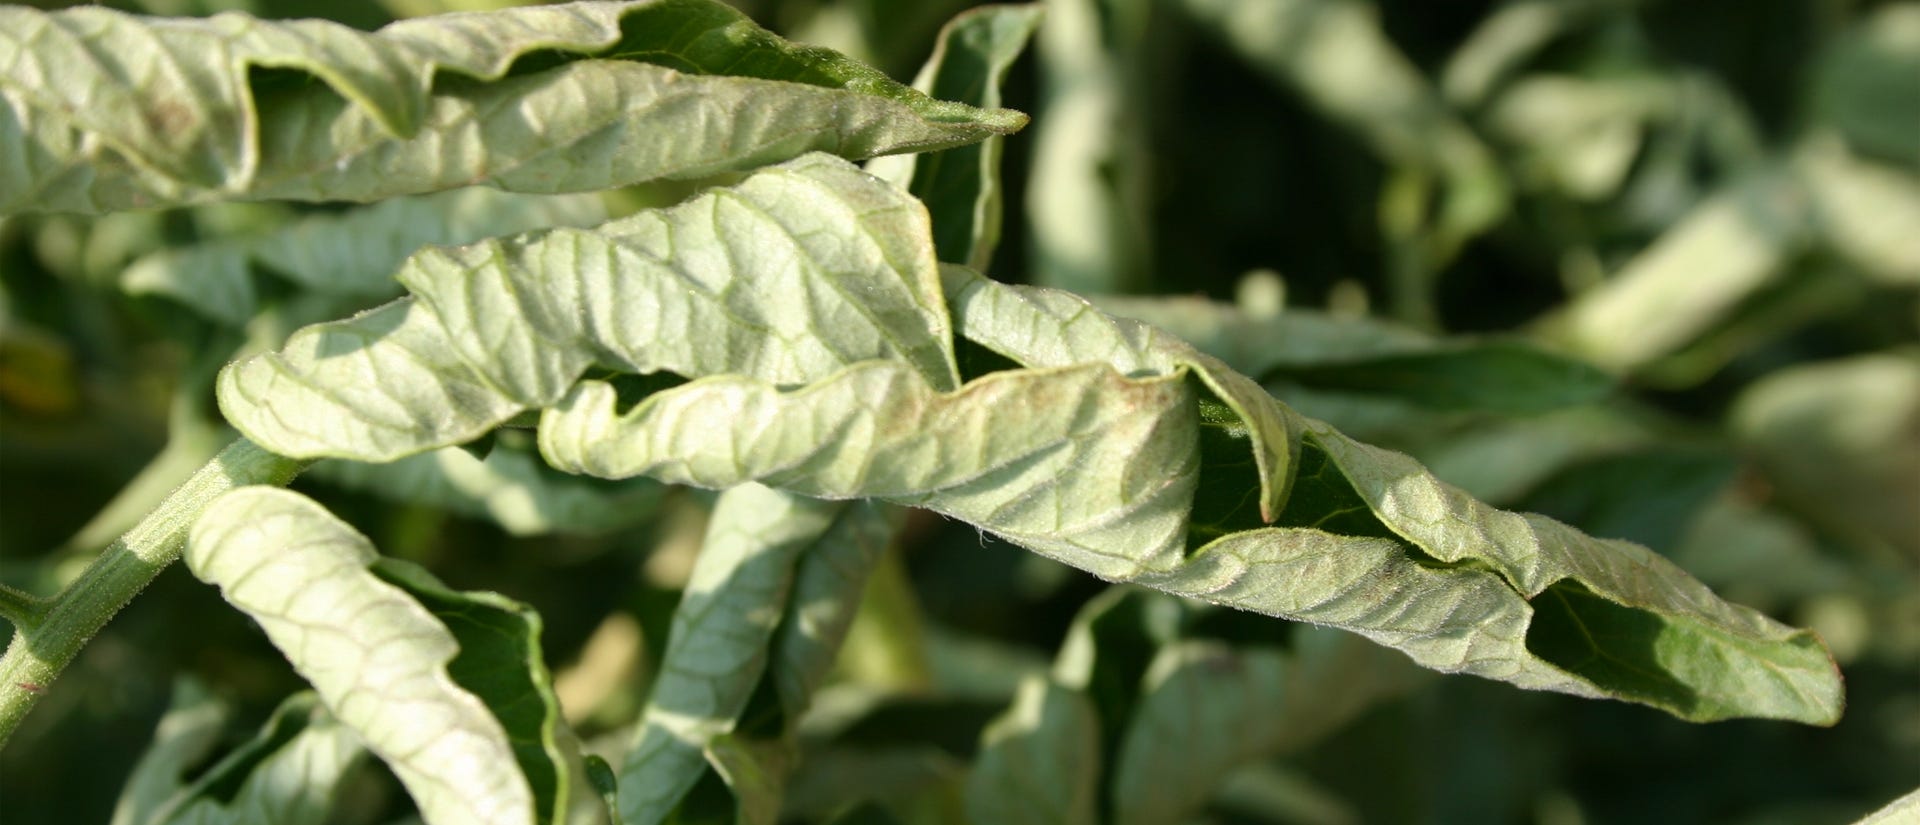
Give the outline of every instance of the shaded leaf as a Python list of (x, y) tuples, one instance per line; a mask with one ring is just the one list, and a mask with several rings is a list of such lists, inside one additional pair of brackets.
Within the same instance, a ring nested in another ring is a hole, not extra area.
[(787, 604), (799, 554), (829, 536), (846, 505), (814, 501), (756, 485), (742, 485), (720, 496), (692, 576), (675, 614), (668, 645), (632, 747), (619, 770), (620, 817), (628, 825), (650, 825), (664, 821), (707, 769), (706, 749), (718, 738), (731, 732), (768, 663), (770, 643)]
[(979, 825), (1092, 825), (1097, 819), (1096, 801), (1100, 771), (1099, 720), (1090, 702), (1081, 693), (1035, 677), (1022, 684), (1011, 707), (982, 733), (981, 750), (966, 784), (966, 808), (968, 820)]
[(1490, 227), (1506, 213), (1508, 196), (1504, 177), (1480, 139), (1450, 114), (1415, 66), (1387, 36), (1380, 23), (1378, 6), (1362, 0), (1183, 0), (1182, 7), (1252, 65), (1299, 92), (1330, 117), (1358, 133), (1389, 163), (1442, 173), (1451, 185), (1436, 220), (1443, 232), (1456, 238), (1469, 237)]
[(1897, 350), (1783, 369), (1747, 388), (1731, 412), (1732, 429), (1754, 453), (1780, 494), (1819, 523), (1842, 534), (1861, 536), (1896, 547), (1907, 559), (1920, 558), (1920, 482), (1920, 352)]
[[(935, 153), (888, 156), (869, 163), (869, 172), (903, 186), (925, 203), (934, 218), (933, 235), (938, 258), (984, 271), (998, 243), (1001, 229), (1003, 195), (999, 170), (1003, 139), (993, 136), (980, 142)], [(983, 6), (958, 15), (942, 29), (932, 55), (916, 77), (914, 88), (931, 96), (991, 109), (1001, 105), (1004, 78), (1040, 22), (1042, 9), (1040, 4)]]
[(157, 728), (154, 742), (142, 756), (114, 811), (113, 825), (170, 825), (268, 822), (317, 825), (326, 820), (341, 779), (364, 752), (357, 736), (328, 715), (311, 693), (296, 694), (282, 703), (252, 737), (186, 782), (186, 770), (204, 762), (220, 739), (229, 709), (193, 679), (177, 679), (171, 704)]
[(1255, 315), (1227, 305), (1197, 298), (1094, 298), (1094, 303), (1107, 312), (1153, 324), (1217, 357), (1233, 369), (1268, 382), (1283, 380), (1314, 388), (1392, 397), (1428, 409), (1530, 414), (1597, 401), (1611, 391), (1613, 382), (1606, 374), (1589, 365), (1516, 340), (1431, 337), (1398, 325), (1367, 318), (1342, 319), (1309, 310), (1288, 309), (1271, 316)]
[(185, 767), (202, 761), (219, 742), (230, 711), (197, 680), (182, 677), (175, 679), (169, 706), (156, 728), (153, 740), (134, 767), (115, 807), (111, 825), (146, 825), (159, 822), (158, 814), (166, 809), (171, 799), (182, 790)]
[(320, 462), (308, 475), (349, 489), (376, 494), (398, 501), (438, 507), (461, 514), (488, 518), (512, 535), (523, 536), (557, 533), (599, 533), (637, 524), (651, 518), (666, 489), (648, 479), (612, 484), (556, 474), (529, 452), (497, 443), (483, 460), (460, 448), (443, 448), (382, 464), (342, 461)]
[(400, 21), (371, 34), (320, 19), (270, 23), (230, 12), (207, 19), (144, 19), (92, 6), (49, 13), (20, 7), (0, 10), (0, 62), (17, 67), (0, 84), (0, 214), (22, 211), (100, 212), (220, 199), (371, 200), (482, 183), (517, 192), (590, 191), (659, 178), (743, 169), (821, 149), (856, 157), (961, 144), (1020, 127), (1024, 116), (933, 101), (833, 52), (788, 45), (721, 3), (704, 0), (637, 2), (583, 2)]
[(121, 276), (122, 288), (134, 294), (163, 294), (202, 314), (232, 326), (243, 326), (257, 313), (259, 300), (252, 273), (259, 267), (311, 291), (357, 298), (365, 305), (393, 297), (401, 291), (392, 274), (407, 256), (424, 245), (468, 243), (490, 237), (552, 226), (587, 226), (603, 222), (607, 212), (597, 195), (522, 195), (475, 187), (417, 197), (397, 198), (344, 212), (310, 215), (259, 235), (218, 239), (191, 246), (167, 248), (136, 260)]
[(220, 587), (224, 597), (254, 618), (331, 709), (382, 758), (408, 789), (428, 823), (521, 823), (538, 821), (533, 790), (519, 768), (509, 733), (481, 700), (452, 681), (447, 668), (461, 652), (454, 634), (411, 595), (370, 571), (378, 556), (368, 540), (310, 500), (285, 490), (246, 486), (219, 497), (193, 526), (185, 558), (195, 575)]
[(1325, 628), (1296, 629), (1290, 649), (1234, 647), (1212, 641), (1185, 641), (1162, 648), (1145, 675), (1138, 704), (1130, 716), (1111, 783), (1116, 821), (1125, 825), (1178, 825), (1197, 813), (1218, 786), (1236, 768), (1308, 745), (1347, 723), (1377, 701), (1409, 686), (1418, 673), (1397, 657), (1350, 634)]
[(458, 686), (480, 700), (505, 729), (522, 775), (532, 788), (539, 823), (562, 820), (571, 791), (565, 765), (568, 758), (559, 741), (561, 717), (550, 674), (542, 658), (540, 644), (542, 621), (532, 607), (494, 593), (453, 591), (419, 566), (399, 559), (380, 559), (370, 568), (382, 580), (403, 589), (447, 627), (460, 647), (458, 655), (446, 665), (447, 673)]
[(303, 692), (282, 703), (256, 737), (216, 765), (177, 798), (177, 805), (154, 822), (172, 825), (246, 825), (263, 821), (291, 825), (318, 825), (326, 821), (342, 778), (364, 752), (360, 737), (321, 708), (312, 694)]

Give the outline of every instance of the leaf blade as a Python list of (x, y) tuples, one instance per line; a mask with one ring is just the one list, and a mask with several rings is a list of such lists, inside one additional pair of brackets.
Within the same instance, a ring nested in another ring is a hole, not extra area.
[(448, 629), (402, 590), (379, 580), (368, 568), (377, 558), (371, 543), (315, 503), (293, 492), (248, 486), (223, 495), (193, 527), (185, 557), (194, 574), (219, 586), (224, 597), (256, 619), (324, 700), (400, 776), (429, 822), (518, 823), (536, 821), (533, 795), (526, 778), (520, 774), (505, 730), (481, 701), (452, 682), (445, 667), (457, 654), (457, 644)]

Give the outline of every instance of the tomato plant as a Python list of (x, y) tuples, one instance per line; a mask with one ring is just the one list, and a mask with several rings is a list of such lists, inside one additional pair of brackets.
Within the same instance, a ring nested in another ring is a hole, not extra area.
[[(394, 0), (298, 19), (299, 6), (160, 18), (104, 8), (0, 8), (0, 237), (7, 549), (0, 712), (7, 805), (35, 818), (82, 810), (120, 822), (1123, 822), (1557, 821), (1859, 816), (1897, 796), (1912, 761), (1920, 402), (1914, 340), (1920, 195), (1913, 121), (1916, 7), (1822, 5), (1799, 38), (1788, 104), (1711, 45), (1786, 37), (1761, 25), (1693, 42), (1704, 13), (1664, 4), (1521, 1), (1477, 14), (1347, 0), (1066, 0), (1010, 5), (625, 0), (541, 5)], [(1681, 753), (1857, 752), (1748, 799), (1709, 782), (1683, 793), (1619, 777), (1625, 731)], [(89, 735), (130, 755), (76, 776)], [(207, 12), (220, 3), (154, 3), (145, 12)]]

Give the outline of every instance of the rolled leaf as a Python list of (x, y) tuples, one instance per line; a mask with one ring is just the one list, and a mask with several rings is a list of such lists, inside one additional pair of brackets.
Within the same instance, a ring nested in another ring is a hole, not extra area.
[(348, 320), (309, 327), (293, 335), (281, 351), (249, 359), (222, 372), (219, 389), (223, 413), (238, 427), (280, 454), (384, 461), (473, 439), (521, 412), (554, 404), (593, 363), (637, 373), (740, 374), (786, 383), (816, 380), (846, 365), (867, 359), (898, 358), (941, 387), (955, 381), (950, 332), (923, 212), (909, 197), (841, 161), (816, 155), (759, 172), (738, 186), (714, 191), (674, 208), (646, 212), (590, 230), (562, 230), (450, 249), (431, 248), (411, 257), (398, 276), (414, 296)]
[[(625, 825), (652, 825), (664, 822), (708, 767), (707, 749), (732, 730), (768, 663), (768, 646), (788, 602), (798, 555), (831, 534), (845, 506), (808, 500), (756, 485), (745, 485), (722, 494), (692, 575), (676, 612), (667, 648), (632, 747), (618, 771), (620, 816)], [(755, 773), (753, 797), (759, 798), (768, 793)], [(737, 768), (750, 771), (753, 760), (747, 760)]]
[(0, 11), (0, 62), (11, 67), (0, 88), (0, 214), (28, 211), (102, 212), (224, 199), (372, 200), (483, 183), (507, 190), (550, 193), (601, 189), (654, 179), (744, 169), (818, 149), (855, 157), (958, 145), (1019, 128), (1024, 116), (934, 101), (836, 53), (787, 44), (714, 0), (639, 0), (635, 2), (582, 2), (402, 21), (370, 33), (321, 20), (270, 22), (231, 12), (204, 19), (142, 18), (92, 6), (53, 12), (10, 7)]
[[(1830, 723), (1840, 711), (1839, 677), (1817, 639), (1721, 601), (1678, 568), (1637, 545), (1593, 539), (1552, 520), (1498, 511), (1437, 480), (1409, 457), (1365, 446), (1276, 402), (1256, 382), (1154, 327), (1108, 316), (1069, 293), (1000, 285), (956, 266), (942, 272), (945, 300), (929, 294), (931, 241), (925, 221), (904, 195), (836, 160), (809, 157), (681, 206), (601, 229), (449, 251), (407, 270), (417, 301), (297, 334), (286, 350), (229, 369), (220, 388), (226, 412), (251, 438), (299, 454), (399, 454), (469, 438), (524, 410), (542, 409), (538, 442), (547, 462), (563, 470), (724, 488), (755, 481), (817, 498), (878, 498), (946, 513), (1100, 576), (1362, 633), (1440, 671), (1467, 672), (1531, 687), (1644, 702), (1694, 720), (1750, 715)], [(980, 350), (1015, 364), (955, 386), (947, 329)], [(643, 257), (640, 228), (673, 225), (674, 256), (663, 266)], [(695, 379), (579, 380), (590, 361), (641, 374), (664, 370)], [(851, 199), (870, 208), (811, 234), (792, 231), (775, 220), (825, 220)], [(686, 298), (718, 270), (731, 313)], [(796, 277), (852, 253), (854, 276)], [(756, 204), (758, 220), (735, 223), (720, 207), (738, 199)], [(861, 251), (884, 231), (894, 255)]]
[[(934, 241), (939, 258), (985, 271), (1001, 234), (1003, 194), (999, 171), (1004, 139), (991, 136), (981, 142), (929, 154), (902, 154), (876, 159), (868, 164), (868, 171), (904, 187), (927, 204), (934, 219)], [(932, 54), (915, 79), (914, 88), (931, 96), (992, 109), (1001, 105), (1004, 78), (1040, 23), (1042, 8), (1038, 3), (1025, 5), (991, 5), (969, 10), (952, 19), (941, 31)]]
[(219, 497), (193, 526), (185, 558), (194, 575), (219, 586), (224, 597), (256, 620), (335, 715), (393, 769), (429, 823), (496, 823), (516, 825), (539, 821), (534, 792), (518, 764), (509, 732), (481, 700), (452, 680), (447, 667), (461, 651), (454, 633), (407, 592), (379, 578), (369, 568), (378, 558), (370, 542), (317, 504), (295, 493), (273, 488), (243, 487)]

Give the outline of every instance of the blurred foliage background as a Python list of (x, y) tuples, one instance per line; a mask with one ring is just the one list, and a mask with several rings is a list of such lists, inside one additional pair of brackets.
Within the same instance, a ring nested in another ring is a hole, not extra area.
[[(1650, 545), (1733, 599), (1822, 632), (1847, 676), (1849, 711), (1831, 730), (1756, 721), (1693, 726), (1644, 708), (1521, 691), (1476, 679), (1407, 675), (1323, 728), (1239, 757), (1194, 821), (1226, 823), (1850, 823), (1920, 783), (1920, 4), (1858, 0), (1049, 0), (1032, 50), (1012, 69), (1006, 103), (1036, 117), (1006, 148), (1006, 241), (988, 271), (997, 279), (1065, 287), (1173, 329), (1207, 312), (1266, 322), (1299, 363), (1264, 378), (1278, 397), (1361, 438), (1410, 453), (1485, 500)], [(238, 352), (274, 344), (293, 327), (384, 301), (402, 249), (368, 250), (357, 273), (317, 273), (298, 246), (354, 237), (344, 206), (255, 204), (85, 218), (27, 217), (0, 221), (0, 580), (47, 594), (230, 436), (211, 407), (210, 374)], [(787, 801), (794, 821), (813, 821), (862, 796), (872, 821), (951, 822), (984, 725), (1008, 706), (1020, 677), (1045, 670), (1080, 615), (1107, 661), (1137, 680), (1159, 647), (1198, 640), (1247, 651), (1320, 645), (1318, 633), (1125, 593), (954, 524), (916, 513), (870, 590), (833, 687), (806, 728), (805, 761)], [(506, 436), (484, 461), (454, 449), (387, 471), (323, 466), (297, 483), (395, 554), (428, 565), (453, 587), (495, 589), (537, 606), (564, 704), (583, 736), (616, 735), (636, 714), (711, 496), (557, 477)], [(168, 572), (92, 643), (0, 757), (6, 822), (102, 822), (181, 676), (205, 683), (233, 706), (237, 742), (300, 683), (254, 627), (179, 569)], [(1422, 383), (1340, 369), (1347, 344), (1386, 335), (1522, 337), (1593, 362), (1619, 377), (1605, 400), (1543, 411), (1487, 402)], [(789, 38), (832, 46), (908, 80), (962, 0), (740, 0), (740, 8)], [(503, 0), (124, 0), (106, 5), (168, 16), (235, 9), (270, 17), (326, 16), (367, 29), (399, 17), (507, 5)], [(478, 203), (409, 242), (451, 242), (617, 213), (685, 195), (669, 186), (608, 193), (589, 207), (520, 215)], [(168, 300), (170, 267), (223, 267), (239, 290), (231, 317), (199, 316)], [(335, 819), (385, 823), (406, 810), (396, 785), (370, 766)], [(1251, 712), (1290, 716), (1331, 700), (1309, 693), (1244, 698)]]

